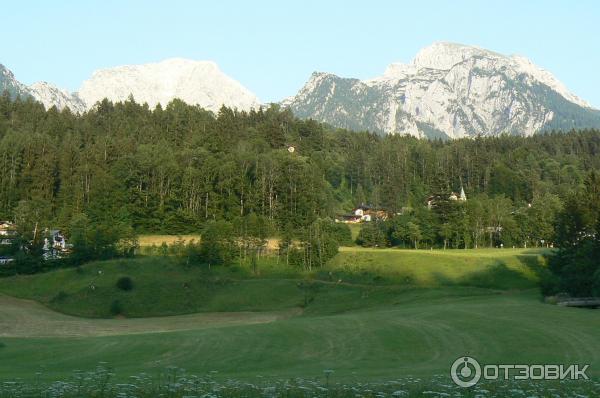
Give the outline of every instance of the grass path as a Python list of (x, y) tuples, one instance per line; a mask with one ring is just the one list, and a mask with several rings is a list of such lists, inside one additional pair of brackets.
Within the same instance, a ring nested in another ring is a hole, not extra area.
[(55, 312), (33, 301), (21, 299), (0, 295), (0, 337), (83, 337), (121, 335), (145, 333), (157, 333), (212, 328), (237, 325), (243, 325), (272, 322), (300, 314), (302, 310), (295, 308), (283, 311), (271, 312), (246, 312), (204, 313), (163, 317), (138, 318), (130, 319), (92, 319), (70, 316)]

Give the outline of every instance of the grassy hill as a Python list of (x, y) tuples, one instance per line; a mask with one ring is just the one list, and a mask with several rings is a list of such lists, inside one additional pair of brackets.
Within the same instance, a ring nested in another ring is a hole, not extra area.
[(339, 277), (369, 279), (377, 283), (401, 283), (419, 286), (461, 285), (500, 289), (523, 289), (537, 286), (538, 275), (545, 262), (543, 255), (545, 250), (509, 249), (449, 250), (419, 250), (349, 248), (341, 248), (339, 255), (335, 257), (329, 266)]
[[(111, 317), (111, 307), (114, 301), (119, 301), (124, 316), (131, 317), (159, 316), (203, 312), (226, 311), (272, 311), (308, 305), (307, 310), (319, 312), (335, 304), (339, 311), (369, 304), (369, 300), (354, 300), (354, 296), (375, 295), (392, 302), (399, 292), (419, 288), (457, 286), (496, 289), (522, 289), (536, 287), (538, 271), (544, 262), (539, 251), (506, 249), (502, 250), (429, 251), (381, 249), (344, 248), (328, 267), (308, 272), (278, 264), (274, 258), (263, 259), (256, 275), (246, 267), (234, 266), (215, 268), (208, 270), (193, 266), (185, 267), (169, 257), (152, 257), (91, 263), (83, 267), (29, 276), (22, 276), (0, 279), (0, 292), (12, 296), (35, 300), (61, 313), (89, 317)], [(115, 286), (121, 277), (130, 277), (135, 285), (131, 291), (124, 291)], [(328, 298), (321, 306), (313, 301), (336, 294), (340, 300)]]
[[(114, 301), (119, 301), (123, 311), (122, 315), (129, 317), (159, 316), (214, 311), (267, 311), (295, 307), (301, 302), (301, 293), (293, 280), (252, 278), (249, 270), (235, 266), (224, 269), (213, 268), (210, 272), (198, 267), (184, 267), (170, 257), (95, 262), (79, 268), (64, 269), (49, 273), (30, 276), (19, 276), (0, 280), (0, 292), (16, 297), (35, 300), (57, 311), (68, 314), (89, 317), (111, 317), (110, 307)], [(133, 289), (129, 291), (120, 290), (116, 282), (122, 277), (129, 277), (133, 282)]]
[[(196, 268), (183, 268), (170, 259), (142, 259), (93, 263), (79, 270), (67, 269), (40, 275), (0, 279), (0, 293), (38, 301), (63, 313), (107, 318), (111, 300), (122, 299), (125, 316), (173, 315), (168, 317), (127, 319), (97, 319), (70, 317), (28, 300), (4, 297), (0, 299), (0, 321), (5, 326), (0, 333), (0, 372), (3, 378), (32, 378), (37, 370), (47, 379), (63, 378), (75, 369), (91, 369), (102, 360), (124, 377), (141, 372), (155, 372), (173, 364), (200, 375), (216, 370), (217, 377), (243, 379), (300, 377), (322, 377), (324, 369), (334, 369), (336, 380), (389, 380), (410, 375), (425, 377), (447, 373), (451, 363), (459, 356), (469, 354), (486, 363), (590, 363), (593, 376), (600, 361), (600, 317), (596, 311), (558, 307), (542, 303), (535, 285), (537, 268), (544, 266), (539, 252), (522, 250), (438, 251), (371, 250), (354, 248), (342, 251), (326, 269), (309, 272), (286, 269), (273, 262), (262, 263), (260, 276), (240, 267), (214, 269), (209, 273)], [(114, 284), (124, 274), (134, 279), (134, 290), (122, 292)], [(201, 314), (171, 315), (197, 311)], [(93, 282), (97, 288), (91, 292), (89, 283)]]

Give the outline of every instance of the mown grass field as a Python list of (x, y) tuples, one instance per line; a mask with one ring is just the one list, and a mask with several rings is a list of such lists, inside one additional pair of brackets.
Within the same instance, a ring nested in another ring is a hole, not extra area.
[[(159, 247), (164, 244), (168, 245), (172, 245), (180, 242), (186, 245), (192, 241), (199, 242), (201, 238), (201, 234), (188, 234), (186, 235), (142, 235), (138, 237), (138, 241), (140, 248), (145, 249), (154, 246)], [(271, 238), (267, 240), (266, 249), (270, 251), (277, 250), (279, 242), (279, 238)]]
[[(447, 373), (452, 362), (461, 355), (471, 355), (486, 363), (591, 363), (589, 375), (600, 376), (600, 315), (598, 311), (558, 307), (543, 303), (536, 287), (538, 269), (545, 265), (538, 251), (517, 250), (433, 251), (351, 249), (344, 249), (326, 269), (309, 272), (286, 269), (272, 261), (261, 264), (259, 276), (240, 266), (214, 270), (209, 273), (196, 268), (184, 268), (166, 257), (89, 264), (80, 270), (68, 269), (41, 275), (0, 279), (0, 292), (21, 299), (3, 297), (0, 301), (0, 372), (2, 379), (33, 378), (39, 370), (46, 379), (65, 377), (76, 369), (90, 369), (100, 362), (107, 362), (120, 376), (159, 371), (172, 364), (199, 375), (216, 370), (215, 377), (244, 379), (296, 377), (322, 377), (324, 369), (332, 369), (336, 380), (389, 380), (410, 375), (426, 377)], [(132, 277), (135, 288), (129, 292), (118, 291), (114, 283), (123, 274)], [(111, 318), (107, 310), (115, 297), (123, 302), (125, 317)], [(84, 315), (89, 318), (74, 317), (66, 314)], [(97, 288), (89, 289), (91, 280)]]
[(200, 241), (200, 235), (198, 234), (196, 235), (142, 235), (138, 237), (140, 247), (160, 246), (164, 243), (168, 245), (171, 245), (179, 241), (184, 243), (188, 243), (193, 240), (194, 241)]

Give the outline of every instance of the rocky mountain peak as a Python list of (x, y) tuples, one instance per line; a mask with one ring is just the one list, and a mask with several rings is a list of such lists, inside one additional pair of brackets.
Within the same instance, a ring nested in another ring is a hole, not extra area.
[(257, 97), (238, 82), (223, 73), (213, 61), (196, 61), (179, 58), (172, 58), (160, 62), (140, 65), (128, 65), (105, 69), (94, 72), (91, 78), (84, 82), (78, 94), (88, 108), (105, 97), (114, 101), (124, 101), (132, 94), (137, 102), (146, 103), (153, 107), (160, 103), (165, 107), (173, 98), (178, 98), (192, 105), (199, 105), (205, 108), (216, 112), (224, 105), (242, 110), (247, 110), (258, 107), (260, 103)]
[(86, 109), (84, 103), (78, 98), (76, 94), (72, 94), (53, 85), (47, 82), (37, 82), (28, 87), (30, 93), (33, 97), (44, 105), (46, 109), (48, 109), (55, 105), (57, 109), (61, 110), (68, 107), (73, 113), (83, 113)]
[(492, 58), (500, 58), (504, 56), (479, 47), (447, 42), (437, 42), (419, 51), (411, 63), (417, 68), (425, 68), (443, 70), (449, 70), (454, 66), (462, 62), (475, 56), (486, 56)]
[(410, 64), (396, 63), (389, 65), (382, 76), (366, 80), (343, 78), (331, 74), (315, 73), (296, 96), (288, 98), (285, 103), (298, 116), (316, 119), (340, 127), (358, 130), (368, 130), (386, 134), (408, 134), (418, 136), (458, 138), (471, 136), (508, 134), (529, 135), (555, 128), (565, 129), (588, 127), (600, 127), (600, 112), (591, 108), (588, 103), (573, 94), (553, 75), (522, 56), (508, 56), (478, 47), (440, 41), (420, 50)]

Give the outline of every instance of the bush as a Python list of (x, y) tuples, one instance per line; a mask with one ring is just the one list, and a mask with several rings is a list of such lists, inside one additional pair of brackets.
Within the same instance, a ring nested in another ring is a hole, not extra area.
[(237, 249), (234, 241), (233, 228), (229, 222), (223, 221), (218, 221), (207, 224), (202, 233), (201, 240), (199, 245), (194, 245), (190, 244), (188, 248), (190, 252), (187, 256), (191, 262), (196, 262), (206, 265), (210, 268), (211, 265), (226, 265), (232, 262), (233, 256)]
[(337, 241), (339, 245), (344, 246), (349, 246), (353, 245), (353, 243), (351, 231), (348, 225), (343, 223), (330, 223), (326, 225), (326, 232), (333, 238)]
[(286, 255), (290, 264), (297, 265), (309, 270), (313, 267), (322, 267), (338, 253), (339, 242), (335, 237), (335, 233), (331, 232), (335, 230), (335, 224), (328, 220), (319, 219), (300, 231), (299, 238), (299, 244), (295, 244), (293, 248), (288, 247)]
[(593, 277), (592, 288), (592, 294), (597, 297), (600, 297), (600, 266), (595, 272)]
[(125, 291), (130, 291), (132, 290), (134, 286), (133, 281), (130, 277), (125, 276), (118, 279), (116, 286), (119, 289)]
[[(540, 290), (543, 296), (549, 297), (561, 293), (561, 280), (558, 275), (557, 275), (547, 268), (542, 268), (539, 273), (539, 280)], [(553, 260), (552, 256), (547, 257), (548, 261), (552, 261)]]
[(110, 313), (114, 316), (123, 314), (123, 307), (120, 301), (118, 300), (114, 300), (111, 304), (110, 309)]
[(61, 302), (65, 301), (68, 297), (68, 295), (67, 293), (63, 291), (59, 291), (59, 293), (50, 300), (53, 302)]
[(386, 247), (389, 243), (387, 239), (386, 232), (386, 228), (385, 223), (377, 221), (372, 221), (370, 222), (364, 223), (362, 227), (356, 240), (356, 243), (364, 247)]

